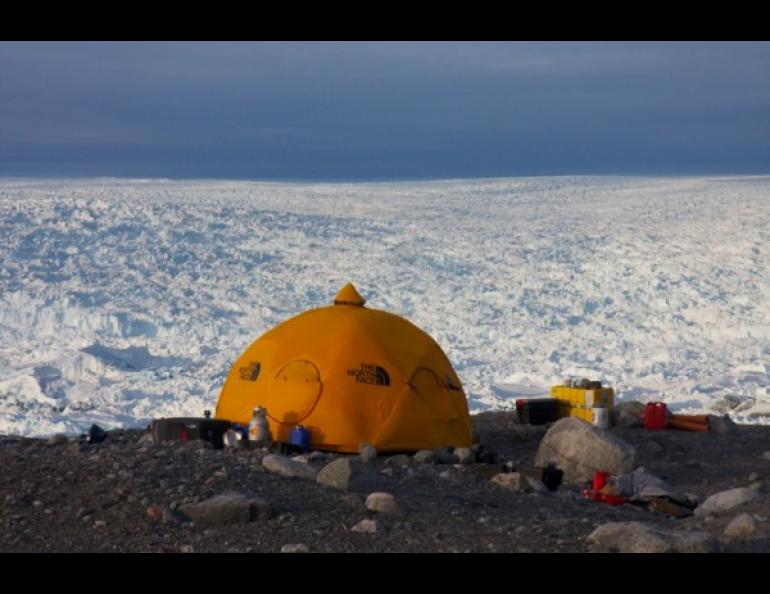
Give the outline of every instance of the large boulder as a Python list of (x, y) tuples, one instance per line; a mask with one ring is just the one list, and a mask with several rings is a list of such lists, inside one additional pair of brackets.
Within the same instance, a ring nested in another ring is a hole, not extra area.
[(181, 505), (177, 511), (183, 516), (201, 524), (225, 524), (244, 523), (256, 520), (266, 520), (270, 517), (271, 511), (269, 504), (263, 499), (252, 497), (237, 493), (224, 493), (197, 503)]
[(535, 465), (543, 467), (553, 463), (564, 472), (564, 481), (568, 483), (580, 483), (590, 480), (598, 469), (614, 475), (627, 474), (635, 467), (636, 449), (630, 444), (608, 431), (594, 426), (574, 417), (567, 417), (560, 420), (553, 425), (542, 439), (535, 458)]
[(719, 551), (719, 541), (713, 536), (706, 533), (694, 531), (685, 532), (665, 529), (661, 527), (641, 522), (611, 522), (598, 527), (585, 539), (586, 548), (591, 552), (650, 553), (706, 553)]
[(329, 486), (344, 491), (351, 491), (361, 493), (369, 493), (376, 490), (377, 482), (376, 474), (364, 463), (354, 458), (340, 458), (326, 465), (318, 474), (316, 479), (318, 484)]
[(709, 497), (699, 506), (695, 510), (695, 515), (700, 516), (715, 515), (731, 511), (739, 507), (749, 504), (758, 502), (763, 499), (763, 495), (753, 489), (740, 487), (731, 489), (717, 493)]
[(264, 469), (272, 473), (288, 478), (294, 478), (315, 481), (318, 471), (311, 465), (305, 462), (293, 460), (284, 456), (270, 454), (265, 456), (262, 461)]
[(628, 401), (620, 403), (613, 407), (611, 414), (612, 425), (622, 427), (643, 427), (643, 424), (645, 404), (638, 401)]

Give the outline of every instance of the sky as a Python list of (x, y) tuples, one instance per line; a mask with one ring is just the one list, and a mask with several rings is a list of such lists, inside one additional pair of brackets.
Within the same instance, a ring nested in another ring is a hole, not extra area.
[(300, 180), (397, 180), (583, 174), (642, 174), (649, 175), (770, 173), (770, 42), (71, 42), (0, 42), (0, 176), (141, 177)]

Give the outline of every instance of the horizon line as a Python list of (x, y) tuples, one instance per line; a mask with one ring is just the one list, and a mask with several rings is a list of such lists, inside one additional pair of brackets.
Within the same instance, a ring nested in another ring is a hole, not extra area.
[(551, 178), (633, 178), (656, 179), (695, 179), (714, 178), (718, 179), (741, 178), (759, 178), (770, 177), (770, 170), (766, 172), (742, 173), (738, 172), (728, 173), (724, 172), (716, 173), (703, 172), (695, 173), (577, 173), (482, 176), (450, 177), (358, 178), (264, 178), (230, 177), (125, 176), (117, 175), (62, 175), (58, 174), (38, 175), (12, 175), (0, 174), (0, 181), (93, 181), (106, 180), (144, 182), (226, 182), (249, 183), (294, 184), (332, 184), (336, 185), (351, 184), (415, 183), (476, 181), (490, 181), (512, 179)]

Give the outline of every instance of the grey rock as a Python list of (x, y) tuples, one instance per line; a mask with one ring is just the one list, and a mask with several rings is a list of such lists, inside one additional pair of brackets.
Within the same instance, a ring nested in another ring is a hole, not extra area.
[(382, 525), (378, 521), (370, 519), (364, 519), (349, 529), (352, 532), (367, 534), (376, 534), (382, 532)]
[(378, 456), (378, 452), (376, 448), (371, 445), (367, 443), (361, 443), (358, 448), (360, 459), (365, 462), (369, 462), (374, 459)]
[(323, 461), (330, 460), (333, 456), (327, 453), (315, 450), (308, 455), (308, 459), (310, 462)]
[(719, 551), (719, 541), (713, 536), (703, 532), (691, 531), (687, 532), (671, 530), (643, 522), (612, 522), (599, 526), (585, 540), (586, 548), (591, 552), (652, 553), (707, 553)]
[(68, 443), (69, 441), (68, 437), (62, 433), (58, 433), (49, 437), (47, 441), (47, 445), (62, 445)]
[(726, 527), (724, 531), (724, 536), (731, 539), (743, 539), (750, 538), (756, 534), (757, 530), (757, 522), (753, 516), (747, 513), (743, 513), (735, 517)]
[(620, 427), (642, 427), (645, 404), (638, 401), (629, 401), (617, 404), (612, 410), (611, 415), (611, 421), (613, 426)]
[(762, 454), (762, 459), (768, 461), (770, 461), (770, 450), (766, 451)]
[(397, 514), (401, 513), (400, 507), (392, 494), (383, 492), (375, 492), (366, 497), (365, 506), (367, 510), (387, 514)]
[(749, 482), (754, 482), (759, 480), (759, 475), (757, 472), (753, 472), (749, 474), (748, 479)]
[(318, 484), (328, 486), (345, 491), (352, 491), (362, 493), (368, 493), (376, 490), (377, 478), (375, 473), (359, 460), (348, 458), (341, 458), (328, 463), (317, 475), (316, 480)]
[(453, 453), (456, 462), (463, 465), (473, 464), (475, 460), (475, 454), (471, 448), (465, 448), (461, 447), (455, 449)]
[(263, 457), (262, 464), (266, 471), (288, 478), (292, 478), (315, 481), (317, 476), (318, 472), (314, 467), (307, 463), (291, 459), (284, 456), (270, 454)]
[(728, 415), (719, 416), (709, 415), (709, 429), (712, 434), (719, 435), (734, 435), (739, 433), (739, 428)]
[(301, 543), (295, 543), (291, 544), (286, 544), (281, 547), (281, 553), (308, 553), (310, 549), (307, 544)]
[(734, 488), (714, 494), (709, 497), (699, 506), (695, 510), (695, 515), (700, 516), (715, 515), (727, 512), (744, 505), (761, 501), (763, 497), (759, 492), (749, 488)]
[(491, 479), (491, 483), (507, 489), (516, 493), (528, 493), (532, 491), (532, 488), (524, 476), (516, 472), (509, 473), (500, 473), (496, 475)]
[(453, 448), (445, 447), (441, 447), (439, 448), (435, 448), (433, 451), (435, 462), (439, 464), (456, 464), (456, 459), (453, 453)]
[(564, 472), (564, 482), (569, 483), (580, 483), (590, 480), (598, 469), (614, 475), (627, 474), (636, 466), (636, 449), (630, 444), (608, 431), (594, 426), (574, 417), (567, 417), (556, 422), (542, 439), (535, 458), (535, 465), (544, 467), (552, 463)]
[(644, 467), (640, 467), (628, 474), (615, 476), (612, 480), (616, 490), (616, 494), (628, 497), (642, 499), (661, 498), (659, 497), (667, 498), (680, 503), (684, 504), (689, 501), (686, 495), (675, 490), (669, 483), (658, 477), (650, 473)]
[(536, 493), (545, 494), (549, 493), (548, 489), (542, 481), (531, 477), (525, 477), (527, 485), (531, 490), (532, 492)]
[(433, 452), (429, 450), (421, 450), (414, 454), (414, 459), (417, 463), (426, 464), (433, 463), (435, 460), (435, 456)]
[(410, 462), (410, 457), (404, 454), (398, 454), (390, 457), (386, 459), (386, 465), (391, 466), (397, 468), (405, 468), (409, 466)]
[(271, 513), (270, 505), (264, 500), (260, 498), (252, 497), (237, 493), (224, 493), (200, 502), (181, 505), (178, 510), (185, 518), (201, 524), (223, 524), (244, 523), (256, 520), (264, 521), (270, 517)]

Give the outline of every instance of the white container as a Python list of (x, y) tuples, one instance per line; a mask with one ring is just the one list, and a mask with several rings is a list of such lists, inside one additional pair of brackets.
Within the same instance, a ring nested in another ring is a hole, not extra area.
[(269, 423), (267, 417), (267, 410), (263, 407), (258, 407), (254, 409), (253, 416), (249, 423), (249, 427), (248, 434), (250, 447), (261, 448), (269, 448), (270, 444)]
[(594, 426), (605, 429), (609, 429), (609, 412), (608, 408), (604, 407), (593, 407), (592, 410), (592, 421)]

